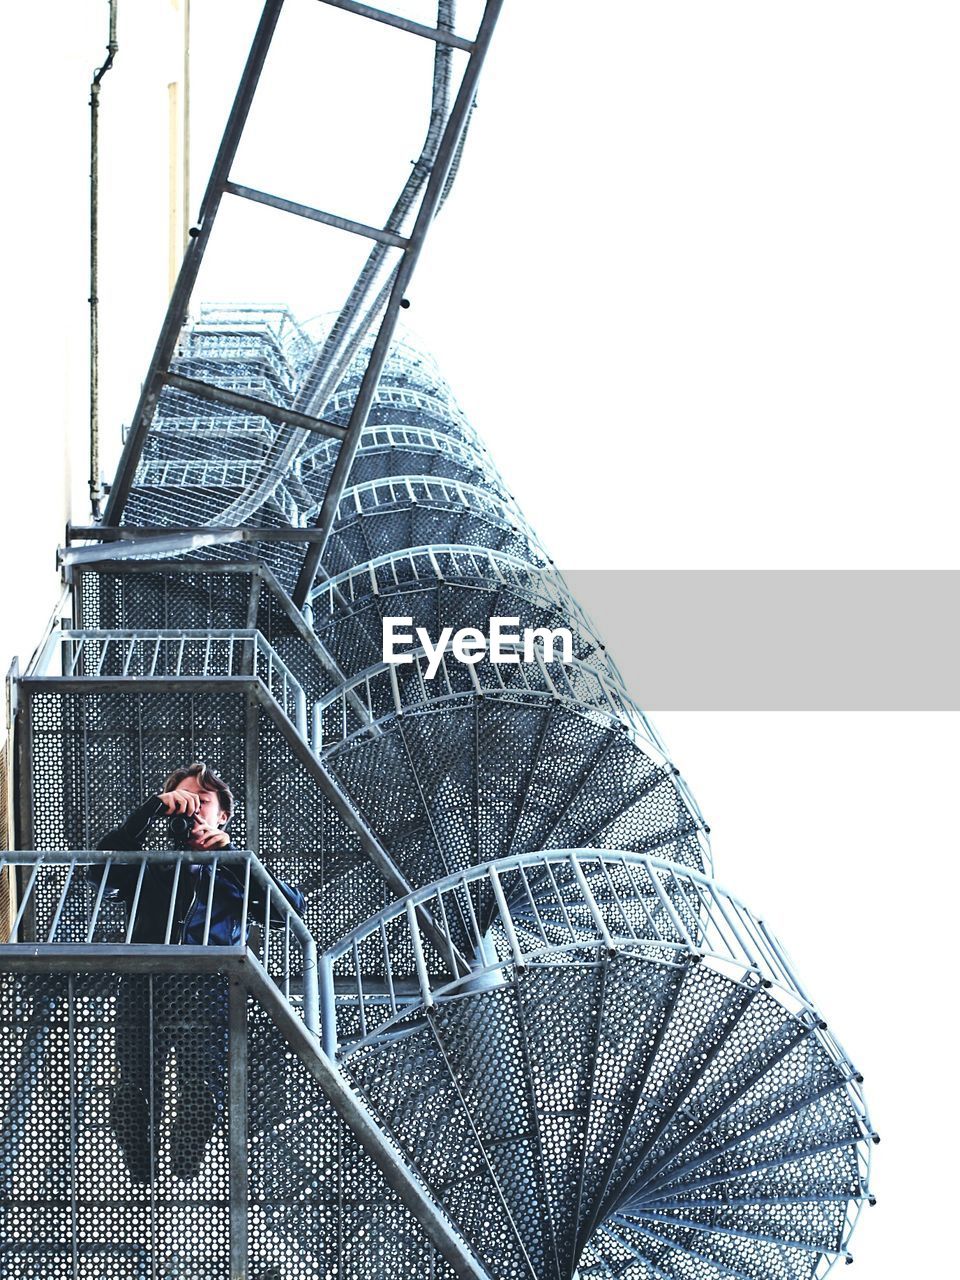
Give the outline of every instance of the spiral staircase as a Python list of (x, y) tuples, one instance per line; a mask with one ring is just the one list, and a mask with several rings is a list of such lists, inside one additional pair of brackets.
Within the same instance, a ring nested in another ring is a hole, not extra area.
[[(16, 932), (1, 952), (3, 1020), (0, 1251), (5, 1276), (445, 1276), (660, 1280), (812, 1280), (849, 1255), (849, 1237), (867, 1190), (871, 1130), (857, 1072), (808, 998), (768, 926), (712, 880), (707, 828), (682, 778), (431, 362), (402, 338), (392, 348), (304, 611), (291, 604), (298, 545), (254, 541), (257, 557), (203, 545), (173, 559), (126, 554), (72, 567), (72, 618), (54, 631), (16, 689), (21, 768), (20, 906)], [(172, 760), (214, 760), (238, 790), (233, 840), (307, 895), (304, 937), (268, 930), (248, 948), (137, 947), (125, 941), (123, 910), (101, 900), (75, 867), (96, 859), (96, 838), (155, 786)], [(210, 1021), (229, 1003), (230, 1098), (198, 1178), (179, 1181), (165, 1152), (177, 1110), (190, 1111), (168, 1068), (155, 1103), (162, 1116), (158, 1173), (148, 1188), (132, 1184), (107, 1118), (114, 1084), (118, 977), (141, 983), (144, 1006), (177, 1001), (178, 984), (201, 982)], [(240, 491), (235, 468), (259, 467), (271, 448), (270, 423), (160, 412), (130, 493), (129, 517), (161, 529), (205, 501), (210, 519)], [(436, 636), (442, 627), (487, 629), (494, 615), (572, 636), (568, 663), (541, 640), (531, 662), (462, 664), (447, 653), (430, 679), (423, 650), (401, 666), (381, 662), (382, 619), (402, 616)], [(185, 361), (205, 342), (218, 350), (218, 379), (240, 382), (274, 359), (290, 393), (311, 343), (288, 317), (261, 315), (220, 312), (184, 334)], [(339, 443), (311, 441), (250, 528), (308, 527), (322, 501)]]
[[(0, 899), (10, 917), (0, 955), (0, 1272), (12, 1280), (385, 1280), (455, 1276), (486, 1280), (819, 1280), (848, 1250), (867, 1188), (873, 1132), (857, 1071), (802, 986), (771, 929), (713, 879), (708, 830), (685, 781), (431, 360), (395, 327), (424, 237), (451, 186), (500, 0), (486, 0), (474, 31), (463, 33), (450, 0), (438, 0), (435, 27), (348, 0), (322, 2), (435, 46), (425, 145), (381, 229), (235, 183), (230, 169), (285, 0), (267, 1), (101, 522), (72, 528), (60, 554), (66, 593), (32, 662), (8, 681), (8, 741), (16, 744), (15, 847), (0, 856)], [(303, 328), (283, 307), (208, 306), (183, 324), (221, 200), (249, 200), (374, 242), (346, 304), (322, 330)], [(212, 856), (171, 851), (155, 826), (146, 851), (96, 849), (177, 762), (208, 760), (234, 787), (233, 850)], [(162, 943), (132, 941), (156, 865), (202, 863), (210, 886), (203, 937), (184, 945), (173, 932), (175, 886)], [(398, 618), (432, 638), (504, 619), (530, 641), (468, 663), (412, 643), (403, 663), (384, 662), (384, 622)], [(146, 1172), (119, 1145), (131, 1103), (119, 1085), (135, 1053), (151, 1135)], [(241, 885), (246, 942), (214, 946), (209, 924), (218, 874)], [(204, 1121), (195, 1063), (206, 1063), (217, 1114), (199, 1168), (186, 1169), (177, 1144)], [(125, 867), (138, 885), (128, 911), (106, 891), (102, 868)], [(273, 878), (299, 885), (307, 902), (301, 921)]]

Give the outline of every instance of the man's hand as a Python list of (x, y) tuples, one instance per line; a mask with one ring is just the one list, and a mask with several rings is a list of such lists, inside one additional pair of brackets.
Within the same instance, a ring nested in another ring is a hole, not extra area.
[(200, 808), (200, 797), (196, 793), (184, 790), (174, 790), (169, 792), (162, 793), (158, 796), (168, 814), (179, 813), (190, 815), (195, 814)]
[(220, 828), (212, 826), (200, 819), (196, 819), (188, 841), (189, 847), (199, 850), (209, 850), (226, 847), (230, 842), (230, 836)]

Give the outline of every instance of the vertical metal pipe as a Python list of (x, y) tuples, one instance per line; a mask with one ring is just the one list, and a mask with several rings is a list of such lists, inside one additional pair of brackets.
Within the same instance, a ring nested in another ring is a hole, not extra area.
[(319, 982), (320, 1028), (324, 1053), (331, 1059), (336, 1058), (338, 1044), (334, 982), (332, 962), (329, 956), (325, 954), (319, 957), (317, 969)]
[[(156, 1043), (155, 1030), (155, 978), (152, 973), (147, 976), (148, 1000), (148, 1090), (149, 1150), (151, 1175), (150, 1180), (150, 1238), (151, 1280), (158, 1280), (157, 1260), (158, 1248), (157, 1215), (157, 1197), (156, 1180), (152, 1173), (156, 1168), (157, 1152), (156, 1148), (157, 1142), (158, 1101), (156, 1097), (155, 1082), (157, 1075), (155, 1064)], [(129, 975), (126, 980), (131, 981)]]
[(90, 460), (89, 489), (92, 519), (99, 520), (101, 493), (99, 451), (99, 308), (98, 287), (99, 265), (99, 160), (98, 145), (100, 84), (112, 66), (118, 49), (116, 34), (117, 0), (109, 0), (109, 32), (106, 61), (94, 72), (90, 92), (90, 222), (89, 283), (90, 337), (89, 404)]
[(17, 704), (15, 716), (17, 772), (17, 808), (15, 830), (15, 847), (26, 850), (34, 849), (33, 798), (33, 782), (32, 765), (33, 747), (32, 698), (30, 694), (24, 696), (18, 680), (19, 672), (11, 666), (11, 694), (15, 696)]
[(229, 1088), (228, 1109), (229, 1162), (230, 1266), (230, 1280), (246, 1280), (248, 1272), (248, 1038), (246, 989), (237, 977), (230, 977), (229, 982)]
[(258, 702), (254, 694), (247, 692), (245, 698), (244, 777), (244, 801), (245, 847), (259, 858), (260, 854), (259, 763), (260, 763)]
[(318, 977), (318, 963), (315, 943), (311, 936), (308, 941), (301, 940), (303, 963), (304, 1013), (305, 1026), (315, 1035), (319, 1035), (320, 1029)]
[[(10, 666), (5, 683), (5, 738), (3, 748), (4, 766), (0, 775), (0, 784), (3, 788), (3, 794), (0, 798), (0, 812), (4, 813), (6, 821), (0, 833), (0, 844), (5, 849), (13, 849), (16, 844), (15, 829), (15, 814), (16, 810), (14, 780), (16, 771), (15, 762), (16, 721), (19, 669), (19, 663), (15, 657)], [(8, 940), (12, 921), (17, 909), (16, 899), (17, 889), (14, 867), (6, 867), (0, 874), (0, 943)]]
[(79, 1280), (77, 1180), (77, 1148), (78, 1144), (77, 1099), (75, 977), (70, 973), (67, 984), (68, 1022), (68, 1082), (69, 1104), (69, 1168), (71, 1219), (71, 1259), (73, 1280)]
[(183, 144), (182, 157), (183, 252), (185, 253), (189, 245), (190, 205), (190, 45), (191, 23), (191, 0), (182, 0), (183, 6), (183, 70), (182, 74), (183, 90), (182, 125)]

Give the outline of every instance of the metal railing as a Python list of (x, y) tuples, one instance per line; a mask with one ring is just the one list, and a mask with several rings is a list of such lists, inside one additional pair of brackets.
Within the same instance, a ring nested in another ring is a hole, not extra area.
[[(542, 640), (533, 644), (533, 662), (522, 661), (521, 650), (503, 644), (503, 650), (513, 652), (518, 661), (510, 663), (493, 662), (486, 654), (475, 664), (461, 662), (448, 649), (438, 656), (436, 674), (428, 680), (429, 657), (423, 647), (410, 648), (408, 664), (380, 663), (352, 677), (314, 704), (312, 746), (321, 755), (347, 742), (366, 729), (390, 718), (481, 695), (564, 702), (578, 708), (588, 708), (631, 731), (643, 751), (658, 765), (670, 764), (644, 712), (622, 688), (612, 683), (600, 669), (574, 658), (569, 664), (556, 657), (547, 660)], [(366, 710), (365, 724), (358, 721), (357, 702)]]
[(604, 654), (604, 667), (622, 688), (624, 680), (590, 617), (571, 593), (562, 575), (554, 568), (540, 568), (514, 555), (478, 545), (444, 543), (392, 551), (316, 584), (309, 600), (315, 623), (342, 616), (344, 604), (355, 605), (380, 595), (432, 583), (463, 584), (494, 592), (508, 589), (525, 597), (538, 608), (561, 614), (592, 647)]
[(404, 509), (417, 504), (431, 508), (467, 512), (522, 535), (544, 564), (552, 563), (535, 532), (513, 503), (502, 499), (484, 488), (452, 479), (422, 475), (385, 476), (352, 486), (344, 491), (337, 516), (336, 527), (341, 527), (350, 521), (351, 517), (369, 515), (381, 510)]
[[(374, 410), (392, 407), (404, 410), (425, 413), (443, 429), (454, 430), (468, 440), (473, 441), (478, 439), (476, 432), (459, 407), (442, 396), (381, 384), (373, 401)], [(350, 415), (355, 398), (355, 391), (336, 393), (328, 399), (325, 415), (328, 419), (336, 419), (337, 415)]]
[[(184, 439), (212, 440), (246, 439), (268, 444), (275, 438), (276, 428), (265, 418), (250, 414), (244, 415), (239, 413), (234, 416), (218, 415), (202, 416), (178, 416), (164, 420), (164, 436), (172, 436), (178, 446), (182, 448)], [(144, 451), (144, 459), (152, 460), (162, 455), (162, 450), (174, 443), (160, 438), (148, 442), (150, 447)], [(142, 465), (142, 461), (138, 466), (138, 474)]]
[[(488, 451), (477, 443), (462, 440), (456, 437), (425, 426), (393, 424), (367, 426), (361, 434), (358, 455), (391, 450), (437, 453), (464, 466), (481, 472), (486, 480), (498, 490), (506, 491), (505, 482), (491, 461)], [(301, 463), (301, 473), (308, 476), (313, 471), (321, 471), (335, 464), (339, 442), (321, 440), (313, 447), (305, 451)]]
[(256, 458), (212, 458), (208, 459), (188, 458), (145, 459), (139, 465), (135, 482), (137, 486), (164, 487), (237, 487), (247, 484), (260, 468), (260, 460)]
[(245, 331), (196, 325), (185, 330), (181, 339), (178, 359), (185, 360), (225, 361), (230, 363), (259, 362), (269, 367), (277, 378), (289, 386), (295, 377), (295, 370), (283, 352), (278, 340), (266, 326), (250, 327)]
[[(141, 461), (136, 476), (135, 487), (142, 499), (149, 490), (165, 489), (171, 502), (169, 513), (173, 520), (178, 519), (177, 511), (188, 511), (196, 498), (183, 495), (182, 490), (223, 493), (228, 490), (243, 490), (260, 469), (260, 462), (250, 458), (238, 461), (166, 459)], [(287, 475), (274, 489), (269, 499), (270, 507), (264, 509), (264, 518), (280, 516), (280, 523), (302, 528), (304, 510), (312, 510), (315, 501), (311, 495), (303, 495), (299, 502), (290, 491), (297, 478)], [(162, 514), (159, 510), (156, 518), (160, 519)]]
[(136, 630), (128, 631), (70, 630), (52, 631), (27, 674), (32, 677), (60, 677), (74, 679), (122, 678), (131, 680), (188, 678), (243, 677), (259, 678), (304, 738), (307, 734), (307, 704), (303, 687), (257, 629), (212, 630)]
[[(706, 961), (726, 974), (775, 989), (786, 1008), (812, 1030), (834, 1060), (845, 1067), (851, 1096), (866, 1135), (873, 1135), (858, 1072), (801, 985), (789, 959), (767, 924), (706, 874), (643, 854), (582, 849), (545, 851), (508, 857), (451, 875), (392, 904), (319, 957), (321, 1015), (327, 1053), (336, 1054), (341, 1039), (353, 1049), (383, 1035), (409, 1015), (413, 1006), (432, 1007), (442, 998), (464, 992), (510, 965), (522, 970), (548, 958), (561, 960), (590, 947), (612, 953), (621, 949), (663, 962)], [(420, 927), (425, 911), (431, 920), (465, 922), (477, 961), (467, 976), (446, 975), (426, 962), (429, 944)], [(371, 989), (370, 974), (383, 974), (383, 981)]]
[[(240, 901), (236, 945), (252, 952), (291, 1005), (300, 1010), (307, 1028), (316, 1033), (319, 1029), (316, 944), (309, 930), (259, 859), (251, 851), (229, 850), (206, 852), (188, 849), (153, 851), (22, 851), (0, 854), (0, 876), (10, 869), (18, 873), (23, 887), (7, 943), (0, 945), (0, 960), (26, 947), (38, 959), (46, 948), (56, 948), (50, 963), (63, 965), (67, 951), (81, 955), (87, 947), (129, 947), (128, 957), (149, 960), (189, 946), (188, 962), (197, 946), (215, 951), (225, 945), (210, 936), (218, 889), (229, 875), (231, 902)], [(203, 900), (199, 894), (189, 902), (204, 913), (200, 941), (183, 942), (176, 912), (178, 896), (195, 868), (210, 867)], [(162, 940), (146, 943), (133, 940), (146, 911), (164, 922)], [(165, 867), (174, 868), (158, 902), (156, 877), (146, 873)], [(108, 883), (121, 867), (130, 871), (123, 877), (124, 909), (120, 910), (117, 890)], [(122, 956), (115, 959), (119, 968), (125, 963)]]

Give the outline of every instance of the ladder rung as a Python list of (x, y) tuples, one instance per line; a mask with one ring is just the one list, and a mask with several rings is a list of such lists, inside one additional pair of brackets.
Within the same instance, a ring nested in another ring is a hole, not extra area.
[(412, 33), (445, 45), (471, 52), (475, 46), (472, 41), (449, 32), (430, 27), (353, 0), (321, 0), (321, 2)]
[(388, 245), (404, 249), (409, 245), (408, 239), (386, 230), (380, 229), (358, 221), (352, 220), (229, 181), (224, 186), (225, 191), (236, 196), (381, 242)]
[(346, 428), (255, 397), (248, 396), (198, 380), (186, 377), (169, 371), (162, 376), (165, 384), (188, 393), (229, 406), (242, 411), (264, 417), (277, 424), (297, 426), (330, 437), (343, 440), (347, 433)]

